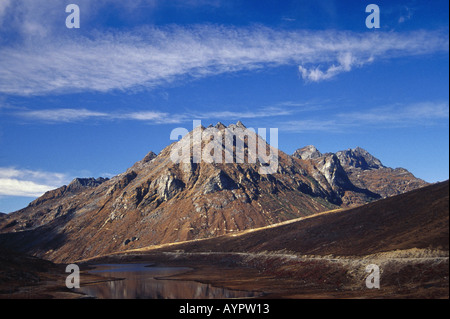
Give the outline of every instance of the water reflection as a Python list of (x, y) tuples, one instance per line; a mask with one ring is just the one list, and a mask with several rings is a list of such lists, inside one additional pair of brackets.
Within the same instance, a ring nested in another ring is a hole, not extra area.
[(78, 289), (82, 293), (102, 299), (183, 299), (236, 298), (253, 297), (258, 296), (258, 293), (252, 292), (231, 290), (217, 287), (192, 281), (184, 281), (165, 279), (155, 279), (159, 277), (163, 277), (180, 273), (187, 271), (190, 268), (176, 267), (148, 267), (148, 264), (110, 264), (106, 265), (98, 265), (91, 273), (107, 277), (121, 278), (124, 280), (113, 280), (93, 285), (83, 286)]

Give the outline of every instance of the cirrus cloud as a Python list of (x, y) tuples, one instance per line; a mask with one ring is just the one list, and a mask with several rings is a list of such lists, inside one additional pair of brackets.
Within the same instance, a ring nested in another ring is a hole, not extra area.
[(279, 124), (280, 130), (300, 133), (307, 132), (345, 132), (356, 128), (361, 129), (361, 127), (384, 128), (388, 128), (428, 126), (444, 125), (448, 126), (449, 112), (449, 101), (426, 101), (408, 104), (403, 104), (399, 103), (392, 105), (388, 105), (357, 111), (340, 113), (336, 114), (331, 117), (311, 118), (305, 118), (298, 120), (289, 120)]
[(295, 31), (277, 30), (265, 27), (229, 27), (209, 25), (191, 26), (143, 27), (132, 31), (95, 33), (85, 36), (51, 39), (46, 37), (28, 41), (20, 45), (0, 48), (0, 93), (19, 95), (33, 95), (80, 91), (97, 91), (149, 89), (184, 79), (194, 79), (221, 74), (290, 65), (297, 67), (304, 80), (314, 82), (330, 79), (339, 74), (381, 59), (448, 52), (448, 35), (443, 31), (415, 31), (406, 33), (384, 32), (371, 33), (365, 32), (361, 33), (331, 30), (327, 31), (313, 31), (299, 30)]

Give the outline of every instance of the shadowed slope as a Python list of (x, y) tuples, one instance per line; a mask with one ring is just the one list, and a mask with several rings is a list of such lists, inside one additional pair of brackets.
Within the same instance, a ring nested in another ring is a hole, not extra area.
[(387, 251), (417, 248), (427, 248), (449, 250), (449, 182), (447, 181), (351, 209), (325, 213), (273, 227), (253, 231), (248, 233), (224, 236), (199, 242), (187, 243), (160, 249), (165, 250), (183, 250), (187, 252), (206, 251), (235, 252), (253, 252), (285, 250), (305, 254), (325, 255), (329, 254), (343, 256), (347, 255), (362, 256)]

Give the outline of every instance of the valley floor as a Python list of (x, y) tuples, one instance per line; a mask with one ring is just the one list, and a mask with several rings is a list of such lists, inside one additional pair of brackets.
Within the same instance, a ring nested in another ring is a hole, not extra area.
[[(449, 267), (448, 252), (422, 249), (412, 249), (359, 257), (311, 256), (301, 256), (287, 252), (237, 253), (206, 252), (186, 253), (181, 251), (136, 253), (121, 255), (114, 255), (95, 260), (96, 263), (151, 262), (161, 266), (175, 266), (192, 267), (192, 271), (164, 278), (164, 279), (196, 281), (230, 289), (262, 292), (262, 298), (315, 298), (337, 299), (348, 298), (386, 298), (390, 299), (401, 298), (449, 298)], [(380, 270), (380, 289), (368, 289), (365, 282), (368, 274), (365, 269), (368, 264), (377, 264)]]
[[(144, 252), (112, 255), (80, 263), (81, 275), (81, 285), (91, 285), (106, 280), (87, 273), (90, 265), (101, 263), (135, 263), (150, 262), (160, 266), (174, 266), (191, 267), (191, 271), (164, 278), (173, 280), (196, 281), (230, 289), (262, 292), (261, 298), (280, 299), (313, 299), (382, 298), (386, 299), (427, 298), (436, 299), (449, 298), (449, 267), (448, 252), (422, 249), (411, 249), (360, 257), (312, 256), (302, 256), (287, 252), (237, 253), (206, 252), (188, 253), (179, 251), (153, 252)], [(47, 265), (35, 274), (23, 269), (20, 278), (0, 278), (0, 298), (26, 299), (31, 298), (51, 298), (62, 299), (85, 298), (82, 294), (74, 293), (65, 287), (65, 274), (63, 265)], [(364, 270), (368, 264), (377, 264), (380, 270), (380, 289), (367, 289), (365, 280), (369, 274)]]

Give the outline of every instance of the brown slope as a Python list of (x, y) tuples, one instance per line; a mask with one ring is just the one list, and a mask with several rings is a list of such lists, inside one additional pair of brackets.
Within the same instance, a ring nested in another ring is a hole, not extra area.
[(404, 168), (394, 168), (384, 167), (373, 170), (348, 170), (347, 173), (350, 179), (356, 186), (370, 190), (375, 193), (380, 194), (383, 198), (400, 194), (429, 185), (428, 183), (416, 177)]
[[(65, 270), (48, 261), (42, 260), (38, 258), (24, 255), (9, 251), (4, 249), (4, 247), (0, 247), (0, 299), (25, 298), (29, 299), (31, 296), (29, 292), (31, 286), (37, 287), (40, 283), (58, 278), (54, 275), (58, 273), (63, 274)], [(34, 298), (44, 298), (49, 297), (49, 295), (45, 294), (33, 295)], [(23, 289), (24, 286), (28, 286), (29, 289)]]
[(209, 251), (230, 252), (253, 252), (286, 250), (303, 254), (316, 255), (362, 256), (387, 251), (415, 248), (425, 248), (449, 250), (449, 182), (446, 181), (375, 202), (357, 208), (321, 214), (290, 223), (233, 236), (225, 236), (198, 242), (187, 243), (160, 249), (164, 250), (183, 250), (187, 252)]

